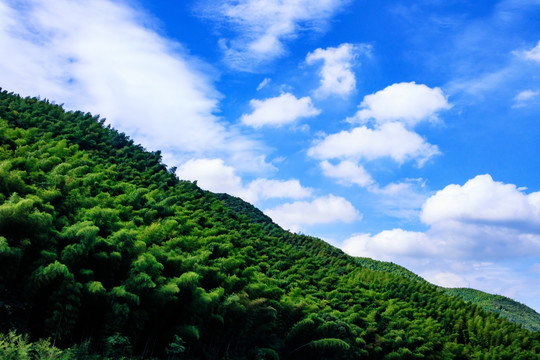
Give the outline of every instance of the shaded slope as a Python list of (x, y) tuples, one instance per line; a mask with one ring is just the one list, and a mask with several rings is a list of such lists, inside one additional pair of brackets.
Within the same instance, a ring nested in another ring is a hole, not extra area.
[(13, 328), (30, 335), (33, 340), (50, 336), (58, 346), (71, 347), (80, 342), (90, 343), (91, 352), (112, 357), (128, 355), (165, 358), (172, 355), (195, 359), (286, 359), (477, 358), (540, 359), (540, 334), (529, 332), (458, 298), (445, 295), (436, 286), (392, 273), (374, 270), (320, 240), (286, 232), (260, 214), (255, 221), (250, 216), (258, 210), (236, 199), (203, 191), (191, 182), (180, 181), (161, 164), (159, 152), (149, 153), (118, 132), (104, 126), (99, 118), (80, 112), (65, 112), (60, 106), (0, 92), (0, 332)]

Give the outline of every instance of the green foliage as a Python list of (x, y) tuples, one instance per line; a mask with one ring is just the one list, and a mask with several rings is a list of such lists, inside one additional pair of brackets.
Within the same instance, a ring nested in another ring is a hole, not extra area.
[(103, 119), (80, 112), (66, 112), (57, 105), (0, 91), (0, 334), (0, 358), (104, 359), (109, 358), (263, 359), (379, 359), (540, 358), (540, 333), (529, 331), (458, 297), (451, 296), (397, 265), (353, 258), (316, 238), (288, 233), (251, 205), (224, 194), (216, 195), (202, 190), (193, 183), (180, 180), (161, 163), (160, 152), (147, 152), (122, 134), (104, 126)]
[(525, 328), (532, 331), (540, 331), (540, 314), (525, 305), (503, 296), (490, 294), (477, 290), (465, 288), (453, 288), (449, 289), (444, 289), (446, 293), (457, 296), (467, 301), (478, 305), (488, 311), (496, 313), (505, 318), (515, 323), (520, 324)]

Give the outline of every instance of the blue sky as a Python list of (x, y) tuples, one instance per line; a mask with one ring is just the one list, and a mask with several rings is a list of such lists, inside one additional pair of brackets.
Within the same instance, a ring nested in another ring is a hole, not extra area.
[(38, 96), (105, 117), (108, 122), (151, 150), (162, 150), (164, 163), (176, 167), (179, 178), (197, 181), (204, 189), (236, 195), (256, 205), (285, 228), (319, 237), (351, 254), (399, 263), (434, 283), (449, 287), (464, 286), (509, 296), (540, 311), (540, 123), (540, 1), (439, 1), (253, 0), (130, 1), (0, 0), (0, 87), (27, 96)]

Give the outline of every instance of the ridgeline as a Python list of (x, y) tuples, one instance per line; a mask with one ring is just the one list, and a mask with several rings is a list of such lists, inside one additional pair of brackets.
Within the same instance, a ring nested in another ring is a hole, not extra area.
[(238, 199), (201, 190), (194, 183), (180, 180), (161, 163), (160, 153), (146, 151), (123, 134), (103, 125), (104, 121), (85, 112), (67, 112), (57, 105), (0, 91), (0, 334), (0, 358), (27, 359), (104, 359), (109, 358), (214, 359), (540, 359), (540, 335), (429, 284), (406, 270), (388, 271), (383, 263), (354, 258), (316, 238), (287, 233), (254, 207)]

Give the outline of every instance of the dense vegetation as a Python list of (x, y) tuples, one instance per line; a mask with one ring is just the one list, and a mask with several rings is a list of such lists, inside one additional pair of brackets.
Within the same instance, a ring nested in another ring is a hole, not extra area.
[(513, 322), (520, 324), (525, 328), (534, 331), (540, 331), (540, 314), (525, 305), (503, 296), (489, 294), (478, 290), (467, 288), (451, 288), (444, 291), (449, 294), (461, 297), (466, 301), (478, 305), (484, 309), (491, 312), (497, 313)]
[(33, 98), (23, 98), (0, 91), (0, 334), (0, 358), (43, 358), (84, 359), (128, 356), (166, 358), (227, 359), (540, 359), (540, 333), (529, 331), (460, 298), (449, 296), (431, 284), (387, 271), (376, 270), (317, 239), (286, 232), (253, 207), (235, 198), (203, 191), (193, 183), (181, 181), (160, 162), (160, 152), (148, 152), (121, 133), (104, 126), (100, 118), (80, 112), (64, 112), (63, 107)]
[[(509, 298), (502, 296), (489, 294), (478, 290), (466, 288), (446, 288), (440, 287), (441, 291), (453, 296), (457, 296), (468, 302), (478, 305), (485, 310), (496, 313), (505, 318), (513, 322), (521, 325), (525, 328), (532, 331), (540, 331), (540, 314), (527, 306)], [(374, 270), (388, 272), (402, 276), (412, 280), (425, 282), (424, 279), (399, 265), (388, 262), (377, 261), (367, 258), (357, 258), (358, 263), (365, 267)]]

